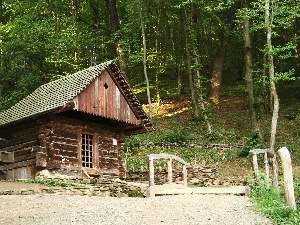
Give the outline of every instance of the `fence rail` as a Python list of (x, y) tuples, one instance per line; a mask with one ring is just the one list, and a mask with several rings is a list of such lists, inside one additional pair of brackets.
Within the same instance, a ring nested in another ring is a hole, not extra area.
[(152, 154), (148, 155), (149, 163), (149, 186), (153, 186), (155, 185), (154, 176), (154, 160), (164, 159), (168, 160), (167, 163), (168, 179), (168, 183), (171, 184), (172, 184), (172, 160), (176, 160), (178, 162), (182, 164), (183, 183), (184, 186), (187, 187), (187, 167), (189, 164), (179, 157), (171, 154), (166, 154), (163, 153), (159, 154)]

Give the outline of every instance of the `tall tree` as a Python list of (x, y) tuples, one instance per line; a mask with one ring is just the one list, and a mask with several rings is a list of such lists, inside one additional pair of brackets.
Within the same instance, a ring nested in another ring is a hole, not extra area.
[(147, 90), (147, 95), (149, 107), (149, 116), (151, 121), (152, 119), (152, 105), (151, 101), (150, 88), (148, 76), (147, 71), (147, 52), (146, 37), (144, 25), (143, 17), (141, 0), (139, 0), (139, 5), (140, 19), (141, 27), (143, 42), (143, 52), (144, 50), (143, 58), (143, 62), (144, 74), (146, 82)]
[(233, 28), (234, 27), (234, 23), (235, 15), (241, 4), (241, 0), (235, 0), (231, 7), (230, 8), (229, 13), (227, 17), (225, 27), (226, 27), (225, 31), (220, 39), (220, 43), (218, 47), (214, 58), (212, 72), (211, 77), (212, 75), (210, 97), (211, 102), (215, 103), (219, 103), (220, 99), (220, 95), (222, 82), (224, 63), (229, 42), (230, 38), (230, 32)]
[[(273, 53), (272, 36), (272, 26), (273, 16), (271, 12), (270, 5), (270, 0), (265, 0), (265, 16), (266, 34), (267, 34), (266, 38), (267, 46), (266, 44), (267, 50), (267, 65), (269, 69), (268, 70), (270, 81), (270, 85), (271, 95), (273, 99), (274, 104), (273, 105), (273, 112), (271, 128), (270, 147), (270, 151), (275, 152), (275, 141), (277, 126), (279, 107), (279, 100), (276, 88), (275, 80), (275, 76), (274, 65), (273, 57), (274, 51)], [(278, 187), (278, 170), (277, 166), (276, 157), (273, 157), (273, 173), (274, 175), (273, 180), (274, 186)]]
[[(172, 7), (170, 0), (167, 0), (166, 3), (167, 4), (167, 8), (166, 12), (169, 30), (171, 43), (172, 45), (171, 50), (172, 48), (172, 54), (174, 58), (174, 68), (173, 70), (176, 76), (177, 80), (177, 90), (178, 94), (182, 94), (183, 92), (183, 82), (182, 75), (179, 70), (180, 70), (179, 65), (180, 64), (179, 59), (179, 55), (176, 48), (177, 48), (177, 40), (181, 37), (177, 37), (177, 36), (175, 33), (176, 25), (175, 22), (173, 17), (177, 15), (171, 10), (171, 6)], [(177, 24), (178, 27), (180, 25), (178, 24)]]
[(119, 29), (120, 31), (119, 19), (116, 2), (116, 0), (105, 0), (106, 6), (108, 13), (109, 25), (110, 31), (114, 38), (116, 51), (119, 58), (120, 71), (125, 78), (130, 84), (130, 78), (128, 72), (127, 65), (127, 61), (125, 53), (124, 53), (122, 45), (120, 36), (118, 33)]
[(254, 105), (255, 104), (254, 97), (254, 92), (253, 77), (252, 68), (253, 68), (251, 47), (250, 30), (249, 24), (248, 5), (247, 1), (244, 2), (243, 23), (244, 44), (245, 52), (245, 76), (248, 95), (249, 110), (250, 114), (251, 126), (253, 134), (257, 135), (259, 139), (260, 143), (263, 143), (263, 139), (259, 126), (256, 115), (256, 111)]
[(190, 28), (191, 20), (191, 15), (188, 13), (186, 8), (184, 8), (184, 16), (185, 14), (184, 21), (184, 25), (183, 25), (185, 37), (185, 45), (186, 53), (187, 67), (191, 96), (193, 112), (193, 116), (197, 118), (199, 115), (198, 103), (197, 100), (195, 87), (194, 80), (194, 76), (192, 70), (192, 62), (190, 46), (190, 36), (191, 26)]
[[(0, 112), (2, 109), (2, 85), (3, 81), (2, 77), (2, 73), (0, 72)], [(3, 22), (3, 2), (4, 1), (0, 0), (0, 23), (2, 26)], [(0, 71), (2, 70), (2, 49), (0, 49)]]
[[(207, 128), (208, 133), (211, 134), (212, 132), (212, 127), (208, 117), (208, 115), (206, 107), (204, 103), (203, 93), (202, 88), (203, 90), (201, 79), (202, 81), (202, 78), (200, 74), (200, 68), (197, 68), (196, 73), (197, 84), (196, 84), (198, 91), (199, 99), (198, 101), (200, 105), (201, 111), (202, 114), (205, 122), (206, 122)], [(197, 56), (196, 55), (195, 64), (196, 62), (196, 67), (199, 67), (199, 61)]]

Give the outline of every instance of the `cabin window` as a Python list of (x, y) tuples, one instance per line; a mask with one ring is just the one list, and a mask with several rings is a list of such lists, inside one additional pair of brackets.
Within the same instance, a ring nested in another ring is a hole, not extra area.
[(82, 138), (81, 145), (81, 155), (82, 167), (92, 168), (93, 166), (93, 135), (87, 134), (81, 134), (81, 140)]

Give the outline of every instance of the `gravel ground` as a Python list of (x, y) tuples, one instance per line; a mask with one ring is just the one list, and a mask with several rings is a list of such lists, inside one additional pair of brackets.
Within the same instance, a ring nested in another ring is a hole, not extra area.
[(217, 225), (266, 225), (272, 224), (269, 220), (259, 215), (253, 211), (252, 206), (247, 197), (243, 196), (227, 195), (190, 195), (162, 196), (150, 198), (122, 198), (78, 196), (54, 195), (4, 195), (0, 197), (0, 224), (26, 225), (43, 224), (51, 225), (66, 224), (73, 224), (122, 225)]

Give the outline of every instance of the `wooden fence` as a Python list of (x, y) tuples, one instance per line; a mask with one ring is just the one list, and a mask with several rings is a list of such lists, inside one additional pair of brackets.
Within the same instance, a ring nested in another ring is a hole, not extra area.
[[(283, 172), (284, 187), (286, 203), (293, 209), (296, 210), (296, 207), (294, 193), (293, 181), (292, 164), (290, 154), (287, 148), (283, 147), (278, 150), (279, 155), (281, 159)], [(252, 166), (255, 174), (258, 179), (259, 179), (257, 172), (259, 170), (258, 163), (258, 158), (257, 158), (259, 154), (263, 154), (264, 160), (265, 169), (266, 177), (269, 178), (270, 171), (268, 158), (269, 156), (272, 160), (273, 164), (272, 163), (273, 175), (273, 184), (275, 188), (278, 188), (278, 170), (275, 153), (270, 151), (269, 149), (254, 149), (249, 152), (250, 156), (252, 156)]]
[(162, 159), (166, 159), (167, 161), (168, 181), (169, 184), (172, 184), (172, 160), (176, 160), (178, 162), (182, 164), (183, 183), (183, 186), (187, 187), (187, 165), (189, 164), (179, 157), (174, 155), (161, 153), (162, 154), (151, 154), (148, 156), (149, 162), (149, 186), (153, 186), (155, 185), (154, 178), (154, 160)]

